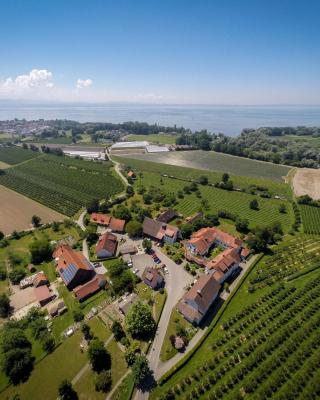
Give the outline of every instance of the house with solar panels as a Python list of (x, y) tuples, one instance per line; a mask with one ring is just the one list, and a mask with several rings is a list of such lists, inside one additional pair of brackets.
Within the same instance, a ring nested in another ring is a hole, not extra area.
[(84, 256), (82, 252), (74, 251), (70, 246), (66, 245), (59, 245), (55, 250), (53, 254), (56, 264), (56, 269), (65, 284), (69, 290), (71, 290), (80, 285), (92, 279), (96, 274), (93, 266)]

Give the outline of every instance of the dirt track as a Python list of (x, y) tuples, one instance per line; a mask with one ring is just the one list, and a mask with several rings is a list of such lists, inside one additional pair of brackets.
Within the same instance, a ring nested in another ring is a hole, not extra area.
[(293, 185), (295, 196), (299, 196), (307, 194), (311, 197), (316, 200), (320, 199), (320, 169), (299, 168), (296, 172), (293, 179)]
[(14, 230), (21, 231), (31, 228), (31, 219), (33, 215), (38, 215), (41, 219), (43, 224), (44, 223), (63, 220), (64, 216), (40, 204), (17, 193), (5, 187), (0, 185), (0, 231), (6, 234), (11, 234)]

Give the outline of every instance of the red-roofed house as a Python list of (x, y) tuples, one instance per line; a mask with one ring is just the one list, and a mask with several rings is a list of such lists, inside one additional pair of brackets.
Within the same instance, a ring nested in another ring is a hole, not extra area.
[(124, 231), (124, 229), (126, 221), (124, 220), (118, 219), (108, 215), (100, 213), (92, 213), (91, 216), (90, 221), (99, 225), (104, 226), (111, 229), (112, 231), (116, 232), (120, 232), (120, 233)]
[(101, 235), (97, 243), (96, 248), (96, 254), (97, 258), (105, 258), (112, 257), (116, 254), (117, 244), (117, 237), (113, 234), (109, 232), (106, 233), (102, 235)]
[(106, 284), (107, 284), (105, 276), (101, 274), (96, 274), (91, 280), (81, 285), (80, 285), (73, 289), (73, 294), (74, 292), (75, 296), (80, 302), (84, 300), (92, 295), (98, 291), (105, 288)]
[(127, 173), (128, 178), (130, 178), (135, 179), (136, 177), (135, 173), (131, 170)]
[(183, 316), (190, 322), (197, 325), (199, 324), (206, 314), (216, 298), (218, 296), (221, 285), (216, 281), (212, 275), (202, 275), (189, 291), (185, 294), (181, 300), (178, 305), (178, 309)]
[(82, 252), (74, 251), (70, 246), (66, 245), (61, 245), (57, 247), (53, 254), (56, 262), (56, 269), (62, 279), (69, 290), (70, 290), (83, 283), (91, 279), (95, 274), (94, 268), (92, 264), (85, 258)]
[[(206, 268), (206, 272), (214, 275), (214, 276), (219, 283), (223, 283), (238, 267), (242, 259), (241, 252), (243, 248), (243, 244), (242, 240), (235, 237), (214, 227), (211, 228), (207, 227), (193, 233), (190, 239), (184, 242), (185, 254), (186, 258)], [(224, 250), (213, 259), (206, 258), (212, 248), (217, 247), (218, 246)]]
[(45, 274), (41, 271), (35, 277), (33, 281), (33, 285), (34, 287), (38, 287), (44, 285), (48, 285), (49, 283), (49, 282)]
[(163, 284), (164, 280), (162, 275), (161, 275), (159, 271), (154, 268), (147, 267), (144, 271), (142, 277), (143, 282), (154, 290), (160, 288)]
[(146, 216), (143, 222), (143, 233), (148, 236), (159, 241), (164, 241), (173, 244), (180, 236), (180, 230), (175, 226), (164, 223), (160, 221), (154, 220)]
[(45, 285), (41, 285), (43, 286), (36, 287), (34, 288), (34, 292), (37, 299), (40, 305), (43, 306), (50, 302), (50, 301), (56, 297), (56, 295)]

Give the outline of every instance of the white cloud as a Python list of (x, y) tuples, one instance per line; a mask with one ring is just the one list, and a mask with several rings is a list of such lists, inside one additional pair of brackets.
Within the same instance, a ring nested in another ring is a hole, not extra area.
[(18, 75), (18, 76), (14, 78), (8, 77), (2, 85), (3, 88), (7, 90), (28, 90), (38, 88), (52, 88), (54, 85), (52, 81), (53, 76), (52, 72), (45, 69), (33, 69), (27, 74)]
[(93, 82), (91, 79), (78, 79), (76, 83), (76, 87), (79, 89), (81, 89), (86, 88), (91, 86)]

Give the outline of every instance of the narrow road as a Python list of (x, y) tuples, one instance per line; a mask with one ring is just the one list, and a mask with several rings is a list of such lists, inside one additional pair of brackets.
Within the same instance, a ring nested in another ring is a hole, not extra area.
[[(155, 337), (148, 356), (150, 370), (153, 372), (155, 378), (159, 377), (157, 373), (160, 360), (160, 353), (172, 311), (175, 306), (184, 293), (186, 285), (190, 284), (194, 278), (184, 270), (183, 266), (176, 264), (157, 247), (152, 247), (158, 257), (168, 268), (169, 272), (166, 276), (166, 282), (167, 298), (158, 326)], [(148, 399), (149, 393), (148, 391), (143, 392), (139, 389), (136, 393), (135, 400), (141, 400)]]
[[(84, 232), (86, 229), (84, 222), (84, 218), (87, 212), (85, 209), (80, 215), (78, 219), (75, 221), (77, 224)], [(88, 248), (87, 241), (85, 238), (82, 243), (82, 252), (85, 257), (89, 260), (90, 260), (89, 250)]]
[(119, 164), (117, 161), (113, 160), (110, 154), (111, 153), (107, 153), (110, 161), (114, 164), (115, 171), (119, 176), (124, 183), (126, 187), (129, 185), (128, 181), (127, 180), (123, 174), (121, 172), (120, 162)]
[(85, 209), (80, 215), (78, 219), (75, 221), (84, 232), (86, 228), (84, 224), (84, 218), (86, 214), (87, 211)]
[[(185, 351), (186, 352), (176, 354), (173, 358), (165, 362), (160, 361), (160, 353), (172, 310), (185, 291), (183, 289), (187, 283), (181, 284), (182, 278), (180, 281), (176, 273), (181, 273), (181, 270), (187, 274), (182, 267), (177, 265), (171, 260), (156, 248), (153, 249), (156, 250), (158, 256), (167, 266), (170, 272), (166, 281), (168, 296), (158, 327), (157, 333), (148, 356), (150, 369), (153, 373), (155, 379), (158, 380), (186, 355), (186, 354), (192, 350), (204, 334), (208, 328), (208, 326), (198, 331), (189, 343)], [(224, 291), (221, 295), (221, 297), (224, 301), (231, 295), (233, 291), (238, 285), (244, 275), (254, 262), (259, 255), (254, 255), (249, 261), (241, 264), (241, 272), (229, 287), (229, 292)], [(137, 391), (134, 400), (147, 400), (149, 396), (149, 391), (143, 391)], [(217, 309), (211, 311), (215, 314), (219, 310), (218, 306)], [(191, 281), (194, 279), (191, 276)]]

